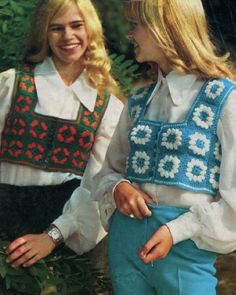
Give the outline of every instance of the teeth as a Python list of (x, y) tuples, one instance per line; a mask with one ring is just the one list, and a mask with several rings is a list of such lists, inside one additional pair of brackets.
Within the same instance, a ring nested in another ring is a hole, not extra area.
[(71, 45), (66, 45), (60, 47), (67, 49), (71, 49), (74, 48), (78, 46), (78, 44), (73, 44)]

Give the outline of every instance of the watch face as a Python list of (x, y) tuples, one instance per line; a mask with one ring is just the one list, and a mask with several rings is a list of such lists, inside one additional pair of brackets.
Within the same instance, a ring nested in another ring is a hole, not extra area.
[(56, 240), (60, 238), (61, 235), (60, 235), (59, 231), (55, 228), (53, 228), (51, 232), (51, 237)]
[(47, 232), (49, 236), (53, 239), (54, 242), (58, 243), (63, 240), (63, 238), (61, 234), (60, 230), (55, 227), (52, 228)]

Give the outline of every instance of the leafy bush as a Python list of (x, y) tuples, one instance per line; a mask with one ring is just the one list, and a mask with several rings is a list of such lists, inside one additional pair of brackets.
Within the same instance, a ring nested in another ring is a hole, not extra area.
[(17, 269), (13, 269), (10, 265), (5, 262), (6, 256), (4, 250), (6, 246), (5, 242), (0, 241), (1, 250), (0, 251), (0, 293), (4, 295), (24, 295), (28, 294), (37, 295), (44, 295), (48, 294), (55, 295), (95, 295), (105, 291), (111, 293), (111, 285), (109, 280), (103, 272), (94, 268), (88, 258), (79, 256), (55, 256), (51, 255), (46, 258), (39, 261), (34, 265), (29, 268), (20, 267)]
[(11, 67), (15, 67), (22, 58), (25, 48), (25, 42), (28, 29), (30, 25), (32, 10), (35, 5), (35, 0), (25, 1), (4, 0), (0, 0), (0, 38), (1, 42), (0, 51), (1, 60), (0, 65), (0, 71), (4, 70)]

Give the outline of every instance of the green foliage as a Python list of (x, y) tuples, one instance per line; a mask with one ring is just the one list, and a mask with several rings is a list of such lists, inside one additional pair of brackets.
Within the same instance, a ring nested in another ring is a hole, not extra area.
[(123, 10), (123, 6), (122, 1), (112, 0), (94, 0), (93, 2), (97, 8), (98, 11), (101, 17), (102, 23), (104, 30), (108, 46), (112, 52), (123, 53), (127, 55), (130, 48), (130, 44), (126, 36), (129, 29), (129, 25), (124, 15)]
[(25, 47), (25, 41), (27, 33), (30, 23), (30, 19), (32, 14), (32, 10), (35, 4), (35, 0), (26, 1), (22, 0), (0, 0), (0, 41), (1, 39), (0, 54), (1, 59), (0, 66), (0, 71), (4, 70), (8, 68), (16, 66), (22, 59), (24, 53)]
[(134, 80), (138, 78), (139, 74), (137, 70), (138, 70), (138, 66), (134, 61), (130, 59), (126, 59), (126, 55), (118, 55), (114, 53), (114, 54), (109, 55), (112, 61), (112, 73), (115, 79), (118, 81), (123, 92), (126, 97), (130, 95), (134, 86)]
[(6, 243), (1, 241), (0, 244), (2, 250), (0, 250), (0, 293), (6, 295), (24, 295), (28, 294), (37, 295), (44, 295), (48, 294), (55, 295), (95, 295), (105, 291), (111, 293), (111, 285), (109, 279), (99, 270), (94, 268), (91, 263), (86, 257), (76, 256), (49, 256), (45, 259), (40, 260), (39, 262), (29, 268), (20, 267), (17, 269), (13, 269), (10, 265), (5, 262), (6, 257), (4, 249), (6, 248)]

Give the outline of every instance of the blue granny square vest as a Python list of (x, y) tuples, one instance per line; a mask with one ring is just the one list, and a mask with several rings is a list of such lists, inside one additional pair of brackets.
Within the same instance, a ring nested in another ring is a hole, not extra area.
[(206, 193), (215, 197), (219, 189), (220, 166), (221, 160), (221, 147), (217, 135), (217, 126), (220, 116), (222, 108), (231, 91), (236, 88), (236, 84), (227, 79), (210, 79), (205, 82), (193, 103), (184, 121), (179, 123), (167, 123), (150, 120), (144, 117), (147, 102), (155, 86), (154, 84), (147, 88), (141, 88), (130, 98), (128, 104), (130, 114), (133, 124), (128, 136), (129, 138), (130, 152), (127, 159), (126, 172), (126, 178), (131, 181), (138, 183), (153, 183), (162, 185), (173, 186), (190, 191)]

